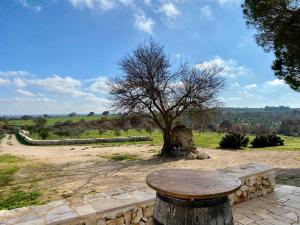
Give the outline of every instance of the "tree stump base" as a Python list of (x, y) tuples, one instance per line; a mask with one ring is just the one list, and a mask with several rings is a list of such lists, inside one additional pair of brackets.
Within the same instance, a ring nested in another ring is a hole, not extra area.
[(156, 204), (155, 203), (154, 216), (153, 220), (155, 225), (234, 225), (232, 213), (228, 197), (218, 198), (214, 199), (200, 200), (193, 200), (179, 199), (171, 197), (157, 193)]

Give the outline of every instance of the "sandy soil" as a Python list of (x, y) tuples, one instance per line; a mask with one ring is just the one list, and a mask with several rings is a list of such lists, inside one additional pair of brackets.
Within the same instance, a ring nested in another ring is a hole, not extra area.
[[(300, 151), (235, 151), (208, 149), (198, 149), (201, 151), (208, 153), (212, 159), (202, 160), (179, 160), (161, 159), (156, 156), (160, 146), (138, 145), (107, 147), (83, 146), (28, 146), (22, 145), (16, 140), (15, 136), (6, 136), (2, 141), (0, 145), (0, 154), (10, 154), (24, 157), (32, 160), (38, 163), (45, 163), (43, 169), (24, 171), (19, 172), (21, 182), (28, 176), (36, 176), (39, 181), (39, 185), (47, 194), (52, 199), (60, 198), (63, 195), (71, 196), (75, 199), (83, 194), (118, 188), (137, 188), (145, 185), (144, 179), (147, 174), (155, 170), (166, 168), (186, 168), (209, 169), (221, 168), (253, 162), (267, 164), (275, 168), (279, 171), (278, 181), (289, 184), (300, 186)], [(132, 161), (114, 161), (106, 159), (100, 156), (107, 156), (115, 153), (124, 153), (137, 154), (140, 160)]]

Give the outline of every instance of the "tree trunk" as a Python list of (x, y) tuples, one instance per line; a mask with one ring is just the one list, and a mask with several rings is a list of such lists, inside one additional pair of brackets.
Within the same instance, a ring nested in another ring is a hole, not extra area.
[(170, 154), (171, 150), (172, 150), (171, 141), (171, 127), (164, 129), (163, 132), (163, 142), (164, 140), (163, 146), (161, 151), (161, 155), (166, 155)]
[(154, 225), (234, 225), (232, 213), (228, 198), (226, 197), (217, 199), (205, 200), (185, 200), (164, 196), (161, 197), (157, 196), (156, 201), (153, 220), (154, 220)]

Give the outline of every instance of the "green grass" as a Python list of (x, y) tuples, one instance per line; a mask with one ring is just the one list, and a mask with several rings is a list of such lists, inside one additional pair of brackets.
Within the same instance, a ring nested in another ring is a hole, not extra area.
[[(219, 147), (219, 143), (224, 134), (221, 134), (213, 132), (194, 132), (194, 137), (195, 143), (197, 147), (210, 148), (217, 148)], [(296, 150), (300, 150), (300, 137), (298, 137), (281, 136), (285, 141), (285, 145), (283, 146), (272, 147), (260, 148), (252, 148), (250, 144), (250, 142), (256, 137), (253, 135), (247, 135), (249, 138), (249, 144), (247, 148), (244, 149), (249, 150), (278, 150), (283, 151), (287, 150), (291, 151)]]
[(125, 161), (135, 160), (139, 160), (138, 156), (134, 154), (124, 153), (115, 153), (109, 156), (100, 156), (100, 157), (108, 159), (115, 161), (122, 161), (127, 160)]
[[(33, 205), (40, 204), (39, 200), (38, 199), (41, 195), (41, 193), (37, 191), (23, 191), (19, 189), (21, 188), (14, 188), (8, 196), (2, 196), (0, 199), (0, 210), (5, 209), (11, 209), (29, 206), (29, 205)], [(1, 192), (0, 195), (1, 197)]]
[(0, 155), (0, 209), (9, 209), (27, 206), (29, 205), (38, 204), (41, 193), (32, 189), (34, 189), (34, 184), (32, 184), (32, 187), (28, 189), (23, 188), (19, 185), (15, 185), (15, 177), (18, 171), (26, 167), (31, 163), (23, 158), (5, 154), (7, 155)]
[[(81, 139), (90, 138), (111, 138), (133, 136), (149, 136), (150, 134), (144, 130), (138, 131), (134, 129), (129, 129), (131, 130), (125, 131), (121, 130), (120, 136), (116, 136), (113, 130), (109, 130), (101, 134), (99, 134), (98, 130), (89, 130), (77, 137), (73, 137), (74, 138), (83, 138)], [(224, 134), (223, 133), (209, 132), (198, 132), (193, 132), (194, 136), (194, 140), (197, 147), (210, 148), (214, 148), (214, 149), (219, 147), (219, 143)], [(115, 146), (126, 145), (139, 144), (162, 145), (163, 141), (162, 134), (159, 130), (155, 130), (155, 131), (151, 133), (152, 141), (133, 142), (113, 143), (100, 143), (93, 145), (96, 147)], [(285, 141), (285, 145), (276, 147), (259, 148), (256, 150), (300, 150), (300, 137), (281, 136)], [(72, 137), (61, 137), (52, 133), (47, 139), (57, 139), (72, 138)], [(36, 139), (40, 139), (39, 133), (33, 133), (32, 138)], [(250, 138), (250, 142), (251, 142), (255, 136), (253, 135), (246, 135)], [(252, 148), (250, 144), (245, 150), (255, 150)]]
[(20, 169), (20, 165), (18, 165), (19, 160), (21, 162), (24, 160), (22, 159), (14, 156), (8, 155), (1, 155), (0, 158), (0, 188), (3, 187), (8, 186), (13, 179), (14, 174)]
[[(115, 115), (104, 116), (100, 115), (96, 115), (94, 116), (82, 116), (70, 117), (66, 116), (62, 117), (50, 118), (47, 119), (47, 125), (50, 126), (54, 125), (55, 123), (62, 122), (70, 121), (74, 122), (78, 122), (83, 119), (83, 120), (87, 121), (98, 120), (102, 118), (112, 119), (116, 117)], [(30, 126), (34, 125), (34, 119), (25, 120), (19, 119), (13, 119), (15, 120), (10, 120), (8, 121), (10, 125), (17, 126), (26, 126), (24, 125)]]

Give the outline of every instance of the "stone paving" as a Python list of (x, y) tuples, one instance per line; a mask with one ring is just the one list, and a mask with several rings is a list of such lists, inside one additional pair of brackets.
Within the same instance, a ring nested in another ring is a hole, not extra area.
[[(90, 199), (91, 203), (89, 207), (85, 206), (71, 206), (63, 200), (50, 203), (46, 205), (25, 208), (12, 210), (6, 210), (0, 211), (0, 225), (55, 225), (62, 224), (67, 225), (90, 224), (95, 225), (101, 224), (99, 218), (104, 218), (110, 216), (110, 222), (104, 224), (124, 225), (128, 223), (123, 219), (121, 223), (117, 222), (119, 217), (108, 212), (106, 214), (98, 215), (96, 220), (86, 219), (82, 222), (74, 218), (85, 218), (85, 215), (92, 219), (92, 215), (96, 215), (96, 211), (106, 211), (113, 205), (115, 210), (116, 208), (114, 201), (124, 199), (123, 203), (128, 206), (123, 209), (121, 204), (117, 211), (120, 217), (120, 210), (124, 212), (129, 209), (130, 202), (125, 202), (134, 195), (134, 199), (141, 202), (138, 209), (136, 215), (140, 213), (140, 222), (132, 223), (133, 219), (127, 224), (141, 225), (152, 225), (151, 217), (152, 216), (155, 193), (146, 191), (136, 191), (129, 193), (117, 195), (113, 198), (106, 199), (102, 201)], [(236, 205), (232, 208), (235, 222), (235, 225), (300, 225), (300, 187), (289, 186), (285, 185), (277, 185), (275, 191), (267, 196), (252, 200)], [(147, 217), (149, 221), (142, 221)], [(8, 220), (3, 221), (4, 217)]]
[(278, 185), (273, 193), (267, 195), (267, 196), (256, 199), (251, 200), (237, 205), (233, 207), (233, 212), (235, 221), (235, 225), (296, 225), (300, 224), (300, 187), (288, 186), (287, 185), (281, 186)]

